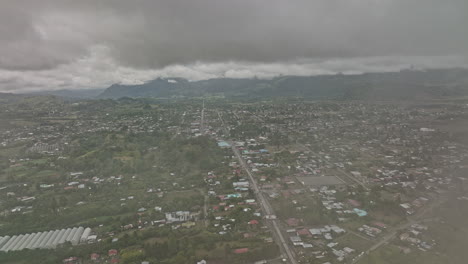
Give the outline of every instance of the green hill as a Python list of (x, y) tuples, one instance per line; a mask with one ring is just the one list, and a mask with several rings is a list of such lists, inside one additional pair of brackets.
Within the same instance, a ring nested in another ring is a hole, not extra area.
[(126, 85), (114, 84), (101, 93), (97, 98), (110, 98), (115, 99), (123, 97), (139, 98), (146, 97), (166, 98), (211, 96), (257, 98), (286, 97), (300, 97), (312, 99), (388, 100), (412, 100), (437, 98), (451, 96), (463, 96), (468, 95), (468, 69), (434, 69), (423, 71), (404, 71), (389, 73), (368, 73), (357, 75), (341, 75), (343, 74), (316, 76), (283, 76), (267, 80), (263, 79), (242, 79), (220, 78), (192, 82), (181, 78), (158, 79), (139, 85)]

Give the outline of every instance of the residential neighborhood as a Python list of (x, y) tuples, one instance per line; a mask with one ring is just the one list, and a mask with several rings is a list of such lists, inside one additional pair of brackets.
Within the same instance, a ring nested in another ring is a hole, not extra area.
[[(445, 123), (468, 113), (468, 106), (456, 104), (433, 107), (405, 105), (324, 102), (242, 103), (217, 104), (215, 100), (190, 100), (170, 105), (159, 102), (144, 103), (134, 99), (123, 99), (119, 101), (86, 101), (58, 104), (46, 111), (22, 109), (23, 122), (2, 116), (10, 124), (1, 130), (1, 153), (6, 158), (2, 163), (0, 234), (0, 251), (17, 251), (26, 252), (25, 248), (60, 251), (64, 263), (158, 263), (163, 260), (172, 261), (167, 263), (327, 263), (367, 263), (385, 252), (401, 252), (408, 257), (437, 254), (441, 235), (433, 233), (434, 228), (447, 224), (450, 219), (442, 217), (437, 210), (448, 203), (466, 204), (465, 176), (468, 148), (461, 135), (447, 131)], [(34, 242), (45, 232), (52, 233), (43, 244)], [(79, 225), (84, 237), (67, 235)], [(1, 106), (10, 112), (21, 110), (14, 104)]]

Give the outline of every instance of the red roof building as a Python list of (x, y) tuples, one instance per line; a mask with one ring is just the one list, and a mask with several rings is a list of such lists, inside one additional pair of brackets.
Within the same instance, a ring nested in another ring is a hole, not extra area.
[(116, 249), (112, 249), (108, 251), (108, 255), (110, 256), (114, 256), (118, 255), (118, 251)]
[(78, 258), (76, 257), (70, 257), (68, 258), (63, 260), (63, 263), (66, 264), (76, 264), (80, 262)]
[(96, 253), (92, 253), (90, 257), (90, 259), (94, 261), (99, 259), (100, 255)]
[(373, 222), (372, 224), (378, 227), (386, 229), (384, 228), (388, 228), (387, 227), (384, 223), (380, 222)]
[(361, 205), (362, 204), (358, 201), (352, 199), (348, 199), (348, 202), (351, 206), (356, 207), (360, 207)]
[(309, 236), (311, 235), (309, 231), (310, 230), (303, 228), (305, 229), (301, 229), (297, 231), (297, 234), (300, 236)]
[(256, 225), (260, 223), (256, 220), (252, 220), (247, 223), (250, 225)]
[(299, 220), (295, 218), (288, 218), (286, 221), (287, 225), (293, 227), (295, 227), (299, 225)]
[(233, 252), (236, 254), (241, 254), (246, 253), (250, 250), (247, 248), (238, 248), (240, 249), (235, 249)]

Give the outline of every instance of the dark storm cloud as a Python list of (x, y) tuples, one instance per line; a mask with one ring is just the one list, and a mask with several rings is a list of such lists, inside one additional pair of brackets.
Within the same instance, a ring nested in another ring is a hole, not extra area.
[(106, 85), (110, 82), (139, 82), (159, 76), (176, 75), (196, 79), (224, 76), (270, 76), (283, 73), (304, 75), (309, 74), (332, 73), (339, 69), (350, 72), (377, 69), (393, 69), (413, 62), (422, 66), (452, 65), (448, 62), (455, 58), (457, 66), (466, 62), (468, 51), (468, 1), (464, 0), (277, 0), (167, 0), (79, 0), (0, 0), (0, 89), (6, 89), (5, 80), (14, 78), (7, 89), (37, 89), (61, 87), (86, 87)]
[(468, 1), (462, 0), (320, 0), (316, 1), (248, 0), (225, 1), (217, 0), (126, 1), (120, 0), (102, 1), (40, 1), (2, 0), (0, 15), (0, 67), (11, 69), (32, 69), (49, 68), (59, 64), (68, 62), (85, 53), (91, 44), (101, 44), (110, 47), (113, 56), (123, 63), (134, 67), (151, 68), (201, 61), (217, 62), (230, 60), (266, 62), (286, 61), (301, 58), (319, 58), (398, 55), (442, 55), (465, 54), (468, 48), (468, 15)]

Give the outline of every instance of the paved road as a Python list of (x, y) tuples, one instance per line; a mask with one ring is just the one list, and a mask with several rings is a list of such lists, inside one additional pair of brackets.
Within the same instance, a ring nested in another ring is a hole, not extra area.
[[(268, 201), (258, 187), (257, 183), (251, 172), (249, 168), (240, 154), (239, 151), (232, 141), (229, 140), (228, 142), (231, 146), (234, 153), (243, 169), (248, 175), (254, 192), (259, 202), (264, 215), (274, 215), (274, 211)], [(274, 234), (274, 238), (279, 246), (284, 256), (285, 256), (289, 263), (298, 264), (295, 258), (294, 254), (289, 245), (285, 239), (281, 231), (277, 220), (268, 220), (270, 228)], [(228, 132), (223, 119), (219, 112), (218, 113), (219, 119), (221, 120), (224, 130), (228, 135)]]
[[(389, 242), (389, 241), (395, 237), (399, 230), (405, 229), (416, 223), (421, 221), (424, 216), (430, 211), (444, 203), (448, 199), (445, 197), (441, 198), (422, 209), (417, 214), (410, 217), (408, 219), (406, 222), (392, 228), (374, 244), (364, 252), (368, 254)], [(365, 183), (355, 177), (347, 172), (339, 168), (336, 168), (342, 175), (356, 183), (362, 186), (364, 189), (369, 190)], [(307, 148), (311, 153), (319, 157), (323, 160), (330, 166), (335, 167), (332, 163), (317, 153), (313, 152), (311, 148)], [(354, 234), (367, 240), (372, 240), (352, 231), (350, 232)], [(261, 122), (264, 121), (259, 117), (254, 115), (254, 117)], [(358, 262), (361, 258), (356, 258), (352, 263)], [(342, 181), (344, 180), (338, 176)]]
[(201, 115), (200, 129), (200, 133), (204, 134), (205, 132), (204, 123), (205, 107), (205, 102), (203, 98), (203, 101)]
[(347, 231), (347, 234), (352, 234), (361, 238), (365, 240), (372, 241), (373, 241), (375, 240), (369, 237), (367, 237), (359, 233), (349, 229), (345, 230)]

